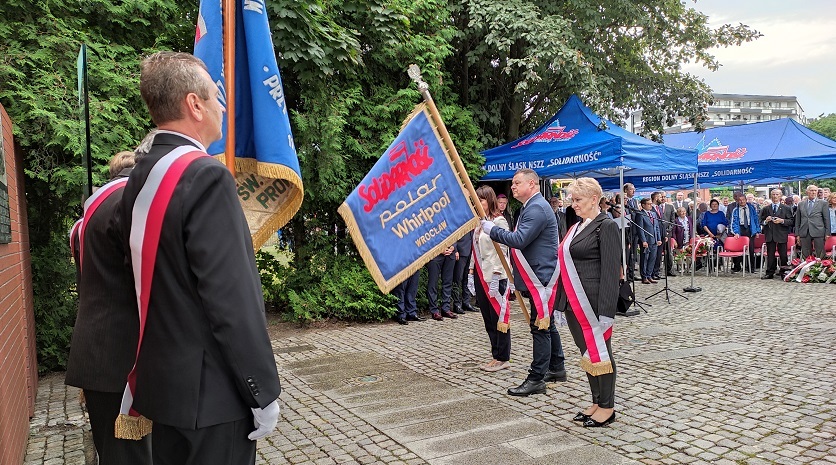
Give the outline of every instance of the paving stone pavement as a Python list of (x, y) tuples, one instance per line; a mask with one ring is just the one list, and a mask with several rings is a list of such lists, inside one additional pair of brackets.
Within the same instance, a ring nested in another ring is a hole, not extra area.
[[(281, 398), (282, 418), (276, 433), (259, 442), (257, 464), (393, 463), (398, 464), (529, 464), (632, 463), (655, 464), (836, 464), (836, 373), (829, 367), (836, 354), (836, 285), (785, 283), (735, 275), (694, 279), (703, 292), (664, 299), (664, 293), (646, 300), (648, 313), (617, 319), (612, 341), (618, 370), (616, 394), (617, 421), (607, 428), (583, 429), (570, 418), (590, 401), (585, 376), (577, 364), (577, 351), (566, 328), (561, 328), (569, 381), (549, 385), (547, 394), (520, 398), (507, 396), (504, 392), (524, 379), (531, 356), (531, 339), (521, 315), (515, 313), (512, 323), (512, 369), (493, 373), (481, 372), (477, 365), (490, 359), (489, 345), (480, 314), (471, 312), (454, 321), (360, 325), (332, 330), (307, 332), (272, 341), (283, 388)], [(90, 463), (88, 427), (77, 404), (77, 390), (64, 387), (60, 375), (41, 380), (25, 464), (79, 464)], [(637, 285), (640, 302), (663, 285)], [(670, 278), (670, 288), (680, 293), (691, 277)]]

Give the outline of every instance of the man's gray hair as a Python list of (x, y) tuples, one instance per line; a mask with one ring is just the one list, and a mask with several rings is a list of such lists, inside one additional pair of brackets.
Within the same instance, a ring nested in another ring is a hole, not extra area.
[(157, 126), (183, 118), (181, 103), (188, 93), (194, 93), (204, 100), (208, 100), (212, 94), (200, 70), (208, 71), (203, 61), (189, 53), (162, 51), (153, 54), (144, 59), (141, 64), (140, 91), (143, 100), (147, 106), (153, 122)]

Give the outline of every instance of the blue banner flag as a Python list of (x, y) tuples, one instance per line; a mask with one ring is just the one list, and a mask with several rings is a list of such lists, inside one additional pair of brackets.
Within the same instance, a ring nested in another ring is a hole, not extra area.
[(479, 220), (425, 106), (417, 106), (400, 133), (371, 170), (338, 209), (346, 223), (349, 231), (374, 280), (383, 292), (387, 293), (460, 238), (480, 224)]
[[(239, 197), (246, 215), (255, 247), (259, 247), (295, 215), (302, 203), (304, 192), (298, 158), (295, 150), (282, 83), (277, 64), (265, 8), (264, 0), (237, 0), (236, 14), (235, 81), (235, 166)], [(223, 18), (220, 0), (201, 0), (196, 32), (194, 54), (205, 62), (212, 78), (221, 89), (222, 103), (226, 106), (226, 80), (223, 73)], [(208, 147), (208, 154), (224, 156), (227, 128), (226, 119), (231, 115), (224, 113), (223, 138)]]

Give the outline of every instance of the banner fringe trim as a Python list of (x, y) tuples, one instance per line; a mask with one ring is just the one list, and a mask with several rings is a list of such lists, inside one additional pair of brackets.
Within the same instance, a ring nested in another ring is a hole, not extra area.
[(591, 362), (588, 358), (584, 357), (580, 359), (580, 365), (583, 370), (593, 376), (597, 376), (606, 374), (613, 373), (613, 369), (611, 361), (604, 361), (595, 363)]
[(125, 414), (119, 414), (115, 422), (114, 429), (114, 434), (117, 439), (139, 440), (151, 433), (153, 422), (147, 418), (141, 415), (136, 417)]

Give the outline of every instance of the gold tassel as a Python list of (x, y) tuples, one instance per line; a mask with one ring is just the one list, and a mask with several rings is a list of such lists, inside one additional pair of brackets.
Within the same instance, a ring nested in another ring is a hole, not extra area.
[(497, 325), (497, 329), (499, 332), (506, 333), (509, 329), (510, 325), (511, 324), (502, 322), (498, 322)]
[(153, 424), (153, 422), (147, 418), (143, 416), (134, 417), (126, 414), (120, 414), (117, 418), (115, 424), (115, 437), (120, 439), (139, 440), (151, 433)]
[(536, 318), (535, 323), (540, 330), (545, 330), (549, 329), (550, 325), (550, 317), (546, 316), (541, 319), (537, 319)]
[(79, 391), (79, 404), (86, 408), (86, 399), (83, 388), (82, 390)]
[(580, 360), (580, 365), (583, 370), (593, 376), (597, 376), (606, 374), (613, 373), (613, 370), (611, 361), (605, 361), (594, 363), (587, 358), (583, 356)]

